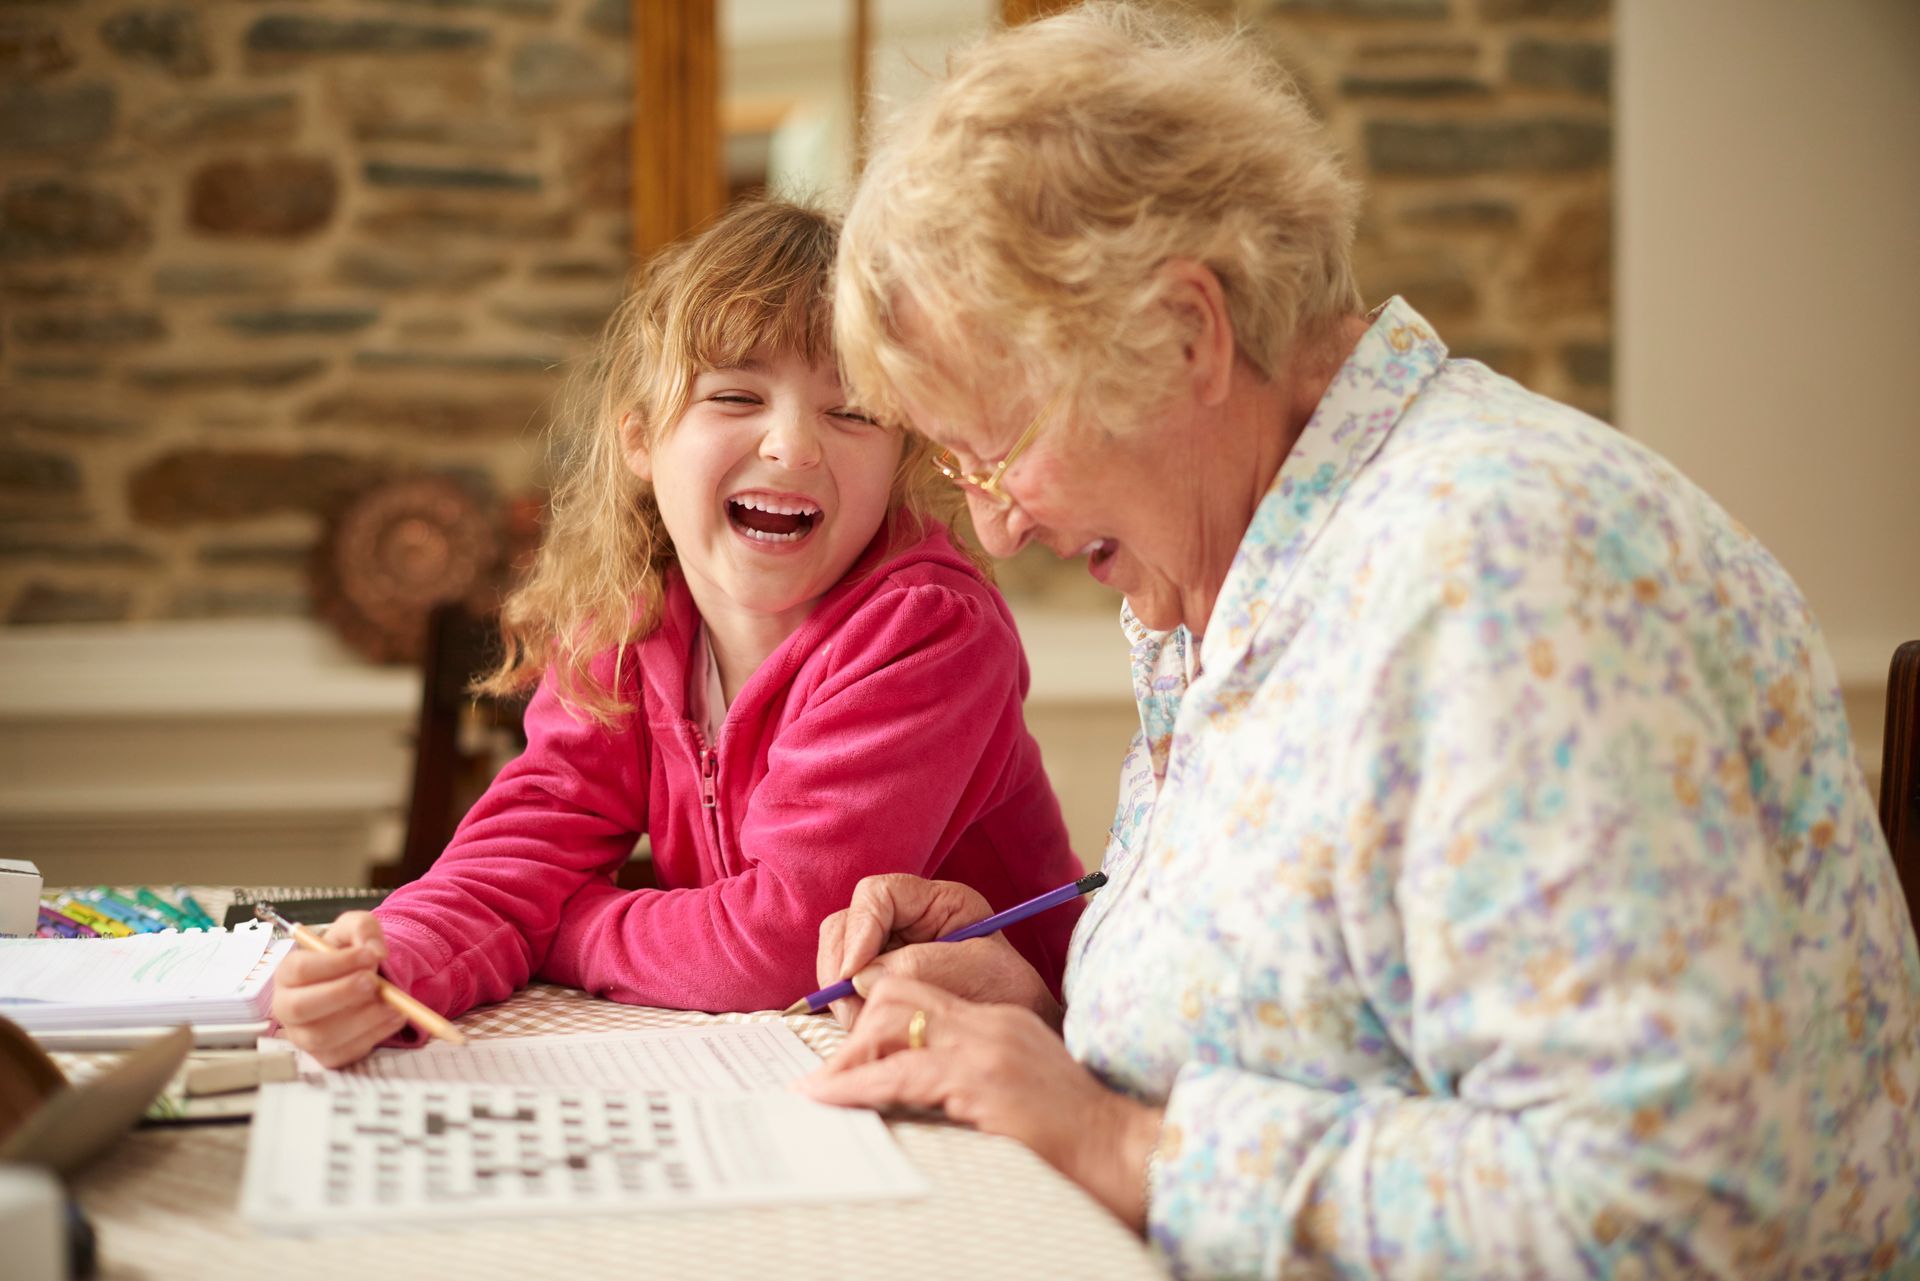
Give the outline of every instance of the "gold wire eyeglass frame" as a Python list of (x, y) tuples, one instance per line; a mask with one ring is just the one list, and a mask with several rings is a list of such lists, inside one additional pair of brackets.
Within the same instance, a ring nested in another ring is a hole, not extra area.
[(931, 464), (938, 473), (969, 494), (977, 494), (1002, 511), (1011, 507), (1014, 501), (1002, 488), (1003, 477), (1020, 455), (1030, 444), (1063, 398), (1057, 392), (1039, 412), (1001, 459), (984, 472), (969, 472), (959, 469), (957, 457), (949, 450), (939, 449), (932, 455)]

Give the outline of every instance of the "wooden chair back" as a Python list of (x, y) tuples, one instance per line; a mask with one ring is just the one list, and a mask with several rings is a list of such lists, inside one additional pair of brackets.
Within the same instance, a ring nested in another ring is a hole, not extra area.
[[(422, 694), (416, 732), (415, 757), (405, 838), (399, 860), (374, 867), (370, 882), (377, 887), (395, 887), (423, 876), (446, 847), (467, 810), (492, 781), (499, 768), (527, 745), (522, 719), (526, 701), (500, 699), (472, 693), (472, 682), (499, 662), (501, 642), (496, 615), (474, 613), (459, 602), (437, 606), (429, 616), (422, 665)], [(649, 857), (631, 859), (616, 877), (622, 888), (652, 888), (657, 885)]]
[(1920, 641), (1910, 641), (1897, 648), (1889, 673), (1880, 796), (1880, 817), (1912, 919), (1920, 929)]

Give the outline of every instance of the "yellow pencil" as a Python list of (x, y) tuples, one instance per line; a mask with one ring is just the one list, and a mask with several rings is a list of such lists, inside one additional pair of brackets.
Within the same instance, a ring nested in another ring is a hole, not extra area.
[[(467, 1037), (449, 1021), (381, 976), (376, 975), (379, 994), (386, 1003), (403, 1014), (421, 1030), (434, 1037), (456, 1045), (465, 1045)], [(293, 923), (277, 913), (269, 903), (255, 905), (255, 915), (284, 929), (302, 946), (310, 950), (333, 952), (339, 950), (317, 933), (304, 925)]]

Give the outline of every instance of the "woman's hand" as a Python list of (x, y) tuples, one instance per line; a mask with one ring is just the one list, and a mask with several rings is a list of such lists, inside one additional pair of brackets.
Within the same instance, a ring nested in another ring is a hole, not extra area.
[[(967, 885), (900, 874), (864, 877), (857, 885), (848, 908), (822, 921), (817, 958), (817, 980), (823, 988), (851, 975), (863, 995), (883, 976), (909, 977), (973, 1001), (1013, 1004), (1031, 1010), (1056, 1029), (1063, 1014), (1043, 979), (1001, 933), (960, 943), (926, 946), (940, 937), (992, 915), (992, 906), (975, 890)], [(833, 1003), (831, 1010), (843, 1026), (851, 1027), (864, 1004), (861, 996)]]
[[(1146, 1161), (1158, 1138), (1162, 1113), (1110, 1090), (1070, 1056), (1060, 1038), (1029, 1009), (969, 1002), (931, 984), (887, 976), (872, 986), (858, 1025), (837, 1056), (794, 1087), (817, 1101), (844, 1106), (940, 1109), (951, 1119), (1019, 1140), (1087, 1190), (1136, 1231), (1144, 1227)], [(909, 1028), (921, 1012), (923, 1048), (909, 1048)]]
[(297, 948), (282, 961), (275, 974), (272, 1014), (282, 1027), (282, 1035), (330, 1069), (350, 1065), (405, 1026), (405, 1016), (380, 999), (376, 984), (377, 968), (386, 955), (382, 926), (372, 913), (358, 911), (342, 914), (322, 934), (338, 950), (328, 953)]

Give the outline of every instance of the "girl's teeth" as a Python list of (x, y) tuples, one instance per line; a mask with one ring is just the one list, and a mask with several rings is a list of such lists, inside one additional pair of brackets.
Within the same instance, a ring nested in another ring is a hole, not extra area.
[(805, 537), (809, 530), (799, 530), (785, 534), (779, 534), (757, 530), (746, 526), (737, 526), (738, 530), (751, 539), (773, 543), (786, 543), (795, 542)]
[(804, 515), (817, 516), (820, 510), (812, 504), (782, 502), (755, 496), (753, 497), (739, 497), (729, 500), (738, 505), (772, 514), (787, 515)]

